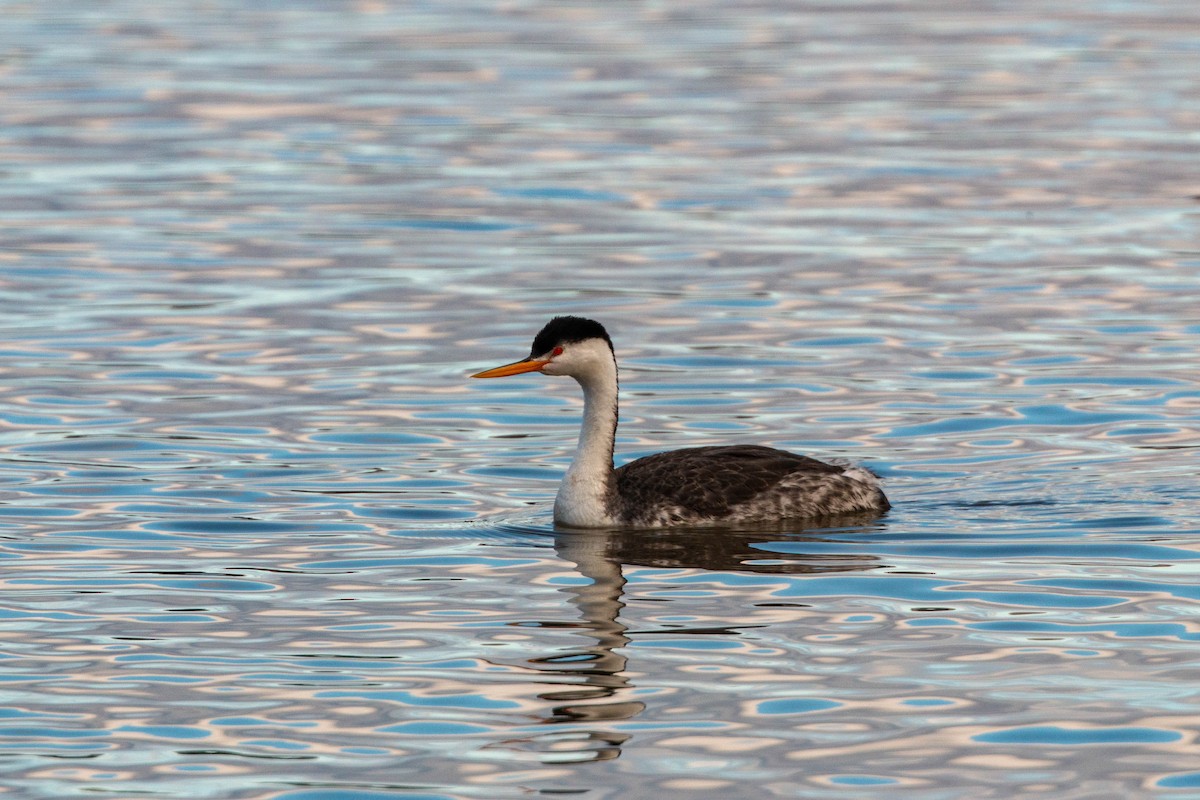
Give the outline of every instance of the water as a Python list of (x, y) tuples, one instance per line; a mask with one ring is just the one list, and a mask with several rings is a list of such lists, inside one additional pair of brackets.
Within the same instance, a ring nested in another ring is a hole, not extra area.
[[(1193, 2), (941, 4), (622, 4), (155, 3), (115, 0), (72, 7), (5, 2), (0, 147), (2, 354), (0, 769), (11, 796), (349, 800), (571, 796), (1027, 798), (1170, 797), (1200, 794), (1196, 447), (1200, 411), (1196, 173), (1200, 17)], [(525, 355), (533, 333), (554, 312), (595, 315), (612, 330), (623, 365), (620, 460), (672, 447), (741, 440), (866, 463), (884, 475), (895, 507), (885, 518), (822, 529), (556, 533), (549, 506), (573, 444), (581, 402), (572, 384), (537, 376), (471, 383), (467, 373)]]

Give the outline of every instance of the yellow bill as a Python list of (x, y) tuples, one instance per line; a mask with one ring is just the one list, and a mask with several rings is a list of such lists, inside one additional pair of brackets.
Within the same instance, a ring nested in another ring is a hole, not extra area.
[(496, 378), (538, 371), (550, 361), (530, 358), (476, 373), (470, 377), (477, 378)]

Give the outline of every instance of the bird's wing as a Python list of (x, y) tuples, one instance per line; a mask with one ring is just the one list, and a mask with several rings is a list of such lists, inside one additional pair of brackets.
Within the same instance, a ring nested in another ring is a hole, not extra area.
[(732, 507), (748, 502), (795, 473), (841, 474), (844, 468), (803, 456), (771, 448), (751, 445), (735, 445), (691, 448), (652, 455), (635, 460), (616, 470), (617, 494), (625, 504), (641, 508), (676, 506), (704, 516), (719, 517), (727, 515)]

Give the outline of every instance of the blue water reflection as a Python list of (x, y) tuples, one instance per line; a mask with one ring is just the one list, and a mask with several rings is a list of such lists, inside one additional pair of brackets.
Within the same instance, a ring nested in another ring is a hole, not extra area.
[[(88, 795), (275, 800), (437, 800), (567, 793), (583, 797), (1014, 797), (1182, 796), (1200, 786), (1196, 735), (1198, 348), (1194, 169), (1198, 16), (1193, 3), (977, 6), (790, 4), (256, 4), (224, 0), (197, 6), (115, 0), (101, 4), (8, 4), (0, 205), (9, 223), (0, 264), (0, 561), (1, 782), (13, 796), (52, 800)], [(886, 478), (896, 507), (883, 519), (731, 531), (556, 533), (549, 508), (575, 437), (581, 402), (573, 387), (536, 376), (485, 387), (464, 380), (474, 369), (524, 355), (538, 325), (559, 312), (598, 316), (612, 330), (623, 366), (618, 459), (737, 438), (868, 464)]]

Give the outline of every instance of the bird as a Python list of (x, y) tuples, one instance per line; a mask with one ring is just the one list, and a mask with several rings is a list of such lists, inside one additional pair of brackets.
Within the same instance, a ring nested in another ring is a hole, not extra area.
[(555, 316), (535, 335), (528, 358), (476, 373), (473, 378), (498, 378), (534, 372), (574, 378), (582, 388), (585, 404), (576, 454), (561, 482), (554, 504), (554, 523), (571, 528), (660, 528), (685, 525), (760, 523), (794, 519), (809, 520), (864, 513), (881, 514), (891, 508), (876, 475), (863, 467), (830, 464), (791, 452), (754, 444), (691, 447), (649, 455), (614, 468), (615, 435), (618, 422), (618, 368), (611, 337), (598, 321), (576, 316)]

